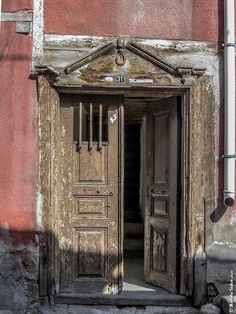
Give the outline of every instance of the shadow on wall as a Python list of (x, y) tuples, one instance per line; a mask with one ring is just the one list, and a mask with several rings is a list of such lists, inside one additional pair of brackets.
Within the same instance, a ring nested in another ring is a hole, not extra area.
[[(51, 295), (55, 294), (56, 283), (55, 276), (56, 262), (59, 261), (58, 273), (60, 278), (59, 283), (59, 292), (62, 293), (76, 292), (88, 294), (94, 293), (94, 289), (107, 294), (117, 283), (117, 271), (119, 262), (118, 257), (110, 254), (104, 254), (100, 249), (101, 245), (98, 241), (91, 246), (89, 241), (84, 245), (78, 242), (75, 247), (84, 247), (80, 252), (72, 250), (69, 248), (59, 249), (58, 239), (51, 232), (37, 233), (35, 242), (30, 245), (26, 245), (16, 239), (22, 239), (22, 233), (15, 231), (12, 235), (7, 237), (2, 235), (0, 239), (0, 310), (10, 310), (15, 314), (33, 314), (40, 313), (40, 304), (48, 303)], [(34, 233), (25, 231), (23, 234), (24, 238), (31, 239), (35, 237)], [(132, 276), (124, 281), (128, 284), (134, 284)], [(130, 297), (133, 293), (137, 299), (137, 291), (128, 291)], [(86, 284), (80, 281), (84, 279), (87, 281), (91, 280), (90, 284)], [(68, 237), (68, 243), (72, 241), (72, 235)], [(138, 293), (143, 293), (141, 288)], [(165, 292), (169, 297), (170, 293)], [(56, 255), (53, 253), (57, 251)]]
[(218, 200), (218, 205), (211, 214), (210, 217), (210, 218), (213, 223), (216, 223), (223, 217), (227, 210), (227, 207), (223, 204), (223, 200), (219, 201)]
[[(58, 272), (60, 278), (59, 287), (59, 292), (63, 293), (77, 291), (88, 294), (94, 292), (94, 282), (97, 282), (97, 288), (106, 292), (111, 288), (111, 283), (115, 284), (117, 279), (116, 274), (119, 262), (116, 256), (109, 254), (105, 254), (99, 250), (100, 245), (97, 243), (88, 249), (89, 242), (82, 251), (74, 251), (70, 249), (59, 249), (57, 239), (51, 232), (38, 234), (37, 233), (35, 242), (30, 245), (21, 244), (22, 242), (17, 243), (16, 239), (22, 239), (22, 233), (15, 231), (12, 236), (7, 238), (3, 236), (0, 237), (0, 310), (10, 310), (15, 314), (33, 314), (40, 313), (40, 301), (44, 301), (48, 302), (49, 296), (54, 294), (56, 285), (55, 274), (55, 267), (56, 261), (60, 261), (60, 267), (58, 267)], [(195, 278), (196, 284), (201, 284), (207, 280), (199, 305), (206, 303), (210, 300), (214, 303), (218, 296), (218, 288), (223, 282), (217, 282), (218, 277), (223, 279), (225, 285), (229, 284), (231, 278), (225, 278), (225, 273), (229, 273), (227, 268), (229, 265), (222, 262), (219, 273), (219, 264), (213, 265), (214, 271), (217, 275), (208, 281), (203, 274), (199, 278)], [(91, 284), (86, 287), (85, 284), (77, 281), (78, 278), (83, 279), (91, 278)], [(24, 237), (28, 239), (34, 238), (34, 232), (23, 232)], [(137, 291), (129, 292), (129, 295), (135, 294), (137, 298)], [(133, 284), (130, 279), (125, 282)], [(56, 247), (57, 255), (53, 254)], [(68, 239), (73, 240), (71, 235)], [(193, 292), (195, 296), (198, 291)], [(218, 267), (218, 273), (215, 271)], [(53, 265), (50, 260), (54, 261)]]
[[(224, 153), (224, 91), (223, 93), (224, 80), (223, 75), (219, 75), (220, 95), (220, 104), (221, 104), (219, 112), (219, 118), (218, 135), (217, 133), (218, 139), (218, 149), (217, 153), (219, 157), (216, 164), (218, 175), (218, 187), (217, 192), (218, 196), (217, 201), (217, 207), (213, 211), (210, 216), (211, 222), (215, 223), (219, 222), (221, 218), (226, 214), (227, 208), (223, 203), (224, 177), (224, 159), (221, 157)], [(219, 43), (223, 43), (224, 39), (224, 1), (218, 0), (218, 39)], [(220, 68), (220, 73), (224, 73), (224, 63), (223, 56), (224, 55), (220, 54), (219, 64)]]
[[(220, 118), (219, 119), (219, 132), (218, 136), (219, 140), (218, 149), (218, 156), (219, 156), (217, 164), (216, 164), (218, 172), (218, 188), (217, 192), (218, 196), (217, 202), (217, 206), (212, 213), (211, 212), (210, 218), (213, 223), (217, 223), (225, 214), (228, 208), (224, 205), (223, 201), (224, 201), (223, 197), (224, 183), (224, 161), (222, 157), (224, 153), (224, 135), (223, 131), (224, 127), (224, 112), (223, 99), (221, 99), (221, 105), (219, 113)], [(223, 71), (223, 66), (221, 63), (221, 71)], [(221, 77), (220, 75), (220, 79), (222, 79)], [(222, 86), (223, 82), (221, 82)]]
[[(55, 236), (51, 232), (47, 233), (35, 234), (31, 232), (24, 231), (23, 233), (15, 231), (10, 236), (0, 235), (0, 310), (10, 310), (16, 314), (30, 313), (29, 314), (39, 313), (39, 305), (40, 297), (47, 297), (54, 293), (55, 289), (55, 281), (54, 268), (50, 264), (52, 258), (55, 262), (54, 248), (56, 248), (58, 255), (58, 261), (60, 261), (59, 273), (60, 277), (60, 289), (64, 292), (69, 291), (79, 285), (73, 279), (78, 278), (92, 278), (99, 282), (98, 289), (104, 289), (111, 288), (111, 283), (115, 284), (117, 280), (116, 276), (108, 275), (116, 273), (119, 264), (117, 256), (106, 255), (99, 251), (99, 245), (92, 246), (95, 251), (88, 250), (78, 253), (71, 250), (58, 250), (58, 242)], [(80, 283), (81, 292), (86, 293), (91, 293), (94, 286), (94, 280), (92, 285), (86, 287)], [(17, 241), (17, 239), (28, 239), (36, 238), (35, 242), (28, 245), (22, 244), (22, 241)], [(112, 268), (107, 272), (112, 263)]]

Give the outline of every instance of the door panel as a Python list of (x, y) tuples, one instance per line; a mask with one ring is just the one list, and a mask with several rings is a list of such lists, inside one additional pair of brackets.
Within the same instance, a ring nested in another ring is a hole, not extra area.
[(172, 98), (148, 107), (147, 122), (147, 163), (146, 167), (147, 175), (147, 199), (145, 211), (145, 275), (146, 281), (159, 286), (174, 293), (176, 292), (176, 237), (177, 193), (177, 110), (177, 105), (176, 98)]
[(74, 107), (67, 103), (61, 110), (61, 135), (62, 139), (61, 148), (61, 200), (59, 229), (60, 237), (59, 241), (60, 251), (60, 276), (59, 293), (99, 293), (110, 294), (118, 292), (119, 272), (119, 207), (118, 202), (120, 197), (118, 189), (119, 167), (119, 150), (118, 143), (119, 125), (118, 121), (119, 107), (119, 97), (113, 97), (101, 103), (101, 96), (98, 103), (85, 101)]

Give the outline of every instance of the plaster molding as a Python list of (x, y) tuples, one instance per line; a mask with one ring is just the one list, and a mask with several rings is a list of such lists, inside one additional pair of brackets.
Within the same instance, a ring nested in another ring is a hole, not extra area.
[[(218, 44), (216, 43), (205, 41), (178, 40), (151, 39), (136, 38), (127, 38), (127, 40), (134, 40), (138, 44), (146, 47), (155, 48), (155, 50), (162, 52), (179, 53), (197, 53), (205, 55), (216, 55), (218, 51)], [(105, 42), (109, 42), (117, 40), (117, 37), (90, 36), (86, 35), (68, 35), (48, 34), (44, 34), (44, 48), (51, 50), (57, 49), (68, 50), (81, 50), (81, 46), (90, 44), (91, 48), (93, 48), (98, 45)]]
[(40, 64), (41, 60), (43, 56), (43, 51), (44, 31), (44, 0), (34, 0), (33, 3), (33, 32), (32, 30), (33, 36), (32, 59), (32, 67), (36, 64)]
[(64, 72), (67, 74), (69, 74), (73, 72), (87, 64), (113, 51), (114, 51), (115, 47), (113, 43), (110, 43), (100, 47), (95, 51), (91, 53), (85, 57), (80, 59), (79, 60), (68, 65), (64, 68)]
[(162, 60), (153, 54), (148, 51), (148, 50), (133, 42), (125, 42), (124, 38), (119, 38), (116, 45), (112, 42), (107, 43), (88, 54), (84, 57), (69, 64), (65, 66), (61, 73), (59, 72), (51, 66), (45, 65), (35, 65), (36, 70), (37, 74), (54, 74), (55, 76), (59, 76), (62, 74), (68, 75), (88, 64), (96, 60), (105, 55), (112, 53), (116, 50), (116, 54), (115, 61), (117, 65), (122, 66), (126, 63), (126, 59), (123, 52), (127, 50), (139, 57), (153, 64), (157, 68), (163, 70), (167, 73), (173, 76), (181, 78), (182, 83), (185, 83), (185, 76), (202, 76), (205, 72), (207, 68), (196, 68), (191, 66), (187, 67), (176, 67)]
[[(133, 42), (129, 42), (125, 43), (125, 42), (121, 37), (117, 41), (117, 47), (116, 45), (117, 55), (115, 61), (118, 65), (122, 66), (126, 61), (122, 51), (127, 50), (141, 58), (151, 63), (156, 67), (163, 70), (169, 74), (173, 76), (184, 78), (184, 77), (189, 75), (198, 76), (202, 76), (205, 72), (206, 68), (182, 67), (175, 67), (168, 63), (162, 60), (153, 54), (148, 51), (148, 50)], [(111, 42), (98, 48), (94, 51), (86, 56), (76, 61), (71, 63), (64, 68), (63, 71), (65, 74), (69, 74), (73, 72), (95, 60), (101, 57), (114, 51), (116, 46)], [(118, 58), (123, 58), (120, 64), (117, 62)]]

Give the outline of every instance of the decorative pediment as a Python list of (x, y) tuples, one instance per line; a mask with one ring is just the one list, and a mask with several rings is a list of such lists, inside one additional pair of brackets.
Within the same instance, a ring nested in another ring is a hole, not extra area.
[(116, 47), (113, 43), (109, 43), (104, 45), (85, 57), (78, 60), (68, 65), (64, 69), (64, 73), (69, 74), (88, 64), (93, 61), (116, 50), (117, 54), (115, 60), (116, 64), (120, 66), (124, 66), (126, 59), (123, 52), (125, 49), (133, 53), (143, 59), (151, 63), (158, 68), (163, 70), (168, 73), (175, 76), (182, 76), (187, 74), (198, 75), (203, 75), (206, 69), (202, 68), (182, 67), (174, 67), (160, 59), (145, 49), (134, 43), (128, 42), (126, 45), (123, 39), (118, 39)]
[[(122, 68), (125, 69), (127, 62), (127, 56), (129, 52), (135, 57), (148, 63), (154, 67), (154, 71), (159, 72), (161, 71), (173, 77), (181, 79), (181, 83), (184, 83), (187, 76), (202, 76), (206, 69), (204, 68), (174, 66), (165, 61), (161, 58), (152, 53), (147, 49), (142, 47), (134, 42), (125, 41), (123, 38), (119, 38), (116, 43), (112, 42), (106, 44), (101, 46), (94, 51), (79, 59), (68, 64), (58, 71), (54, 67), (41, 65), (35, 67), (38, 74), (50, 74), (59, 79), (63, 78), (64, 80), (68, 78), (79, 70), (82, 71), (85, 66), (92, 65), (97, 59), (103, 58), (103, 63), (105, 55), (106, 57), (105, 62), (110, 63), (112, 56), (116, 66), (120, 67), (120, 71), (122, 74)], [(112, 69), (110, 72), (112, 73)]]

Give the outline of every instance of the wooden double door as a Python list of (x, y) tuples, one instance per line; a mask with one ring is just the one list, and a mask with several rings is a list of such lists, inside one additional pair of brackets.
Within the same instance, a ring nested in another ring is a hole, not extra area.
[[(58, 278), (58, 293), (95, 294), (93, 293), (114, 294), (122, 291), (123, 269), (123, 134), (123, 125), (124, 114), (121, 96), (78, 96), (74, 98), (66, 97), (60, 108), (60, 196), (58, 208)], [(147, 106), (146, 125), (146, 188), (147, 193), (145, 209), (145, 258), (144, 263), (146, 281), (150, 283), (164, 288), (175, 293), (176, 289), (176, 229), (177, 183), (177, 106), (175, 102), (161, 102)]]

